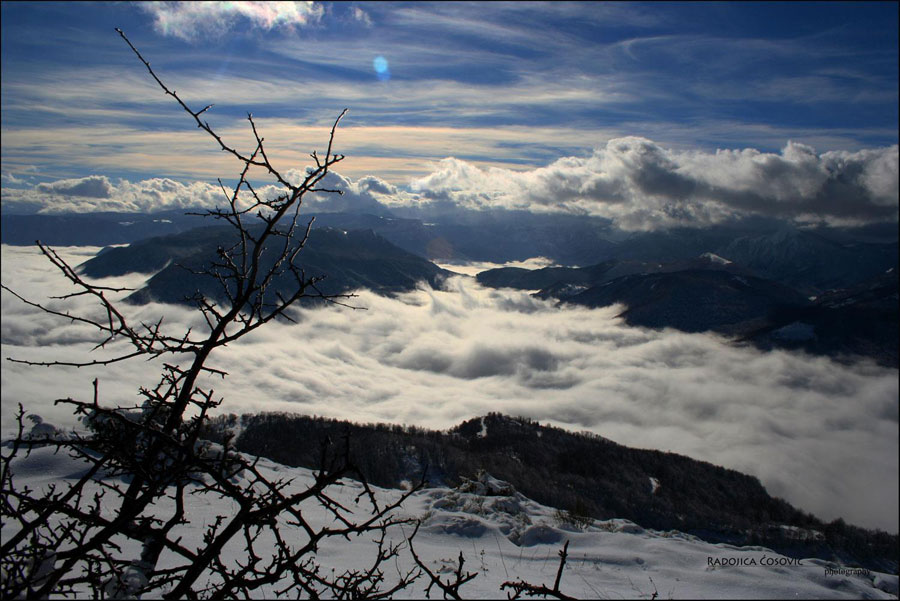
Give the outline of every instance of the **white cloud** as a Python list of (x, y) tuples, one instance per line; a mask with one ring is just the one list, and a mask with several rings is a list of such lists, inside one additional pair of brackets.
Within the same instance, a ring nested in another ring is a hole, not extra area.
[[(355, 179), (331, 171), (321, 185), (344, 192), (342, 196), (321, 194), (308, 197), (306, 206), (315, 210), (379, 212), (386, 208), (414, 208), (426, 211), (440, 211), (513, 209), (537, 212), (564, 212), (608, 218), (625, 230), (648, 230), (678, 226), (705, 226), (750, 215), (835, 225), (851, 225), (898, 220), (898, 147), (818, 153), (808, 145), (788, 141), (780, 153), (768, 153), (753, 149), (707, 151), (668, 149), (644, 137), (613, 138), (586, 157), (566, 156), (542, 167), (521, 171), (476, 164), (450, 156), (434, 164), (430, 174), (410, 180), (407, 186), (398, 186), (371, 174)], [(224, 198), (218, 185), (201, 182), (186, 184), (160, 177), (132, 183), (123, 179), (113, 183), (104, 176), (95, 175), (40, 184), (32, 189), (4, 189), (5, 208), (38, 207), (45, 211), (88, 210), (146, 211), (222, 203)], [(285, 175), (298, 183), (307, 171), (290, 168)], [(279, 193), (274, 186), (258, 187), (266, 195)]]
[(5, 184), (9, 184), (14, 186), (18, 186), (25, 185), (29, 183), (28, 179), (18, 177), (12, 173), (5, 173), (0, 174), (0, 182)]
[(625, 229), (652, 229), (677, 225), (709, 225), (733, 217), (756, 215), (839, 224), (850, 224), (897, 219), (898, 195), (897, 146), (853, 152), (836, 151), (817, 154), (810, 146), (789, 142), (779, 154), (755, 150), (685, 151), (665, 148), (643, 137), (613, 138), (588, 157), (564, 157), (542, 168), (525, 171), (481, 167), (453, 158), (444, 159), (430, 175), (414, 180), (409, 188), (427, 202), (452, 203), (470, 209), (523, 209), (541, 212), (561, 211), (578, 212), (610, 218)]
[(225, 204), (225, 196), (220, 187), (202, 182), (197, 182), (186, 184), (165, 178), (155, 178), (133, 182), (121, 179), (114, 183), (104, 176), (93, 175), (82, 178), (61, 180), (38, 184), (32, 188), (16, 189), (3, 189), (3, 208), (12, 211), (32, 211), (44, 213), (89, 212), (107, 211), (116, 212), (151, 212), (168, 209), (202, 207), (211, 207)]
[[(625, 445), (678, 452), (758, 476), (771, 492), (827, 520), (840, 516), (855, 524), (898, 530), (898, 371), (865, 363), (842, 365), (825, 358), (731, 346), (717, 336), (631, 328), (615, 317), (619, 309), (558, 308), (518, 291), (483, 289), (470, 280), (455, 279), (447, 291), (421, 290), (391, 299), (364, 293), (356, 301), (366, 312), (329, 308), (304, 311), (299, 324), (266, 327), (214, 357), (214, 365), (230, 372), (228, 378), (209, 381), (225, 412), (281, 410), (367, 421), (380, 421), (443, 428), (491, 411), (527, 416), (574, 430), (590, 430)], [(2, 377), (3, 426), (8, 427), (17, 400), (54, 422), (71, 420), (64, 408), (52, 406), (52, 399), (72, 395), (89, 398), (93, 377), (100, 377), (101, 398), (111, 402), (137, 402), (137, 386), (152, 384), (161, 367), (140, 361), (103, 370), (66, 369), (50, 372), (4, 362)], [(35, 314), (6, 294), (2, 294), (2, 356), (83, 359), (91, 339), (82, 328)], [(59, 293), (58, 278), (32, 249), (3, 246), (2, 282), (37, 298)], [(150, 305), (128, 309), (147, 322), (164, 312), (172, 333), (203, 324), (185, 308)], [(85, 249), (69, 249), (80, 254), (75, 263), (87, 256)], [(135, 277), (130, 284), (139, 285), (145, 276)]]
[(37, 192), (50, 195), (71, 196), (90, 198), (105, 199), (110, 198), (113, 188), (106, 176), (101, 176), (93, 175), (84, 178), (76, 179), (59, 180), (51, 183), (41, 183), (36, 186)]
[(320, 20), (323, 12), (321, 5), (315, 2), (287, 1), (272, 2), (266, 1), (249, 1), (173, 2), (142, 2), (137, 5), (154, 17), (154, 27), (158, 33), (193, 41), (203, 36), (221, 36), (234, 29), (241, 20), (249, 22), (252, 27), (269, 31), (280, 27), (293, 28)]
[[(211, 208), (228, 204), (225, 193), (220, 185), (203, 182), (184, 183), (168, 178), (154, 178), (131, 182), (122, 178), (114, 183), (104, 176), (93, 175), (82, 178), (61, 180), (39, 184), (31, 188), (4, 188), (3, 199), (4, 209), (13, 212), (31, 212), (52, 213), (109, 211), (116, 212), (152, 212), (170, 209)], [(304, 196), (303, 203), (305, 210), (370, 212), (377, 215), (386, 209), (377, 199), (399, 194), (399, 190), (393, 185), (374, 176), (367, 176), (354, 181), (335, 172), (330, 172), (318, 183), (317, 188), (340, 191), (341, 195), (321, 191)], [(255, 189), (262, 198), (273, 199), (285, 191), (280, 185), (256, 185)], [(284, 174), (287, 181), (299, 185), (309, 170), (288, 169)], [(240, 197), (245, 204), (251, 200), (245, 188)], [(233, 190), (226, 187), (226, 191), (231, 194)]]
[[(324, 192), (314, 193), (304, 197), (303, 204), (306, 210), (342, 211), (380, 214), (386, 209), (375, 196), (393, 195), (398, 193), (398, 188), (374, 176), (367, 176), (355, 181), (331, 170), (316, 185), (318, 189), (331, 190), (339, 193)], [(301, 184), (311, 169), (304, 170), (290, 169), (284, 174), (286, 180), (295, 185)], [(266, 197), (273, 198), (284, 190), (277, 186), (268, 186), (262, 189)]]
[(353, 19), (363, 24), (369, 28), (372, 24), (372, 19), (366, 11), (356, 5), (351, 12)]

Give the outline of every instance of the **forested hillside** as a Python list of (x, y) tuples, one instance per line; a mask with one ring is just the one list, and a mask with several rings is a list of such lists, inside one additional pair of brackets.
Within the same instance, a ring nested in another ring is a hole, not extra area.
[(528, 497), (578, 516), (603, 519), (624, 517), (650, 529), (687, 531), (711, 542), (763, 545), (793, 556), (835, 558), (880, 570), (896, 570), (898, 563), (898, 537), (862, 529), (837, 521), (828, 524), (770, 495), (755, 477), (672, 453), (629, 448), (592, 434), (569, 432), (525, 419), (492, 414), (465, 422), (446, 432), (383, 424), (360, 425), (317, 417), (267, 413), (254, 415), (220, 417), (213, 421), (210, 436), (220, 439), (229, 432), (238, 432), (235, 443), (239, 451), (264, 456), (287, 465), (316, 468), (329, 459), (322, 454), (323, 443), (347, 439), (352, 456), (371, 483), (394, 488), (424, 479), (430, 485), (456, 485), (482, 470), (510, 483)]

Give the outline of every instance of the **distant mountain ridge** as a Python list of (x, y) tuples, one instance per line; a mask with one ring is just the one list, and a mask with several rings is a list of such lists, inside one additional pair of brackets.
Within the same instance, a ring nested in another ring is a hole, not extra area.
[[(370, 230), (347, 231), (331, 228), (314, 228), (306, 245), (294, 263), (309, 276), (326, 276), (316, 287), (324, 294), (338, 294), (364, 287), (382, 295), (411, 290), (421, 281), (437, 288), (451, 273), (418, 256), (397, 247)], [(87, 276), (97, 278), (119, 275), (130, 272), (155, 273), (144, 287), (127, 298), (132, 302), (144, 303), (153, 301), (183, 303), (198, 291), (210, 298), (222, 300), (225, 295), (215, 278), (199, 276), (189, 271), (202, 269), (215, 259), (218, 248), (230, 246), (234, 240), (234, 230), (228, 226), (199, 228), (168, 236), (146, 239), (124, 247), (106, 249), (77, 268)], [(275, 279), (268, 294), (285, 293), (294, 286), (293, 276), (288, 273)], [(272, 264), (278, 254), (274, 248), (263, 253), (263, 264)]]
[[(860, 228), (800, 228), (778, 221), (748, 218), (740, 221), (701, 228), (682, 227), (650, 232), (627, 232), (616, 229), (608, 220), (580, 215), (539, 215), (518, 211), (470, 212), (431, 223), (420, 219), (360, 213), (316, 213), (316, 226), (351, 230), (370, 229), (406, 251), (431, 260), (509, 262), (543, 256), (560, 265), (596, 265), (609, 260), (659, 262), (690, 260), (709, 252), (752, 270), (757, 276), (787, 284), (809, 296), (858, 284), (897, 266), (898, 249), (896, 223)], [(50, 245), (104, 245), (130, 243), (154, 236), (178, 233), (206, 225), (202, 219), (177, 210), (149, 214), (103, 213), (80, 215), (3, 215), (0, 219), (0, 240), (6, 244), (29, 245), (38, 239)]]
[(629, 324), (654, 328), (670, 327), (688, 332), (715, 331), (766, 349), (785, 348), (838, 357), (867, 356), (886, 366), (898, 367), (898, 292), (897, 269), (893, 268), (854, 285), (810, 297), (780, 281), (760, 277), (757, 272), (709, 252), (695, 259), (666, 262), (622, 260), (581, 268), (548, 267), (534, 270), (515, 268), (498, 268), (478, 273), (477, 280), (485, 286), (537, 290), (536, 297), (595, 308), (621, 303), (626, 306), (621, 315)]
[[(512, 211), (489, 213), (472, 212), (441, 223), (426, 223), (417, 219), (355, 213), (324, 213), (317, 216), (314, 238), (329, 228), (351, 232), (368, 231), (372, 234), (364, 245), (355, 232), (341, 244), (325, 233), (322, 242), (331, 249), (319, 256), (314, 246), (304, 257), (310, 271), (328, 276), (323, 285), (332, 293), (363, 286), (383, 293), (411, 289), (415, 280), (436, 283), (444, 277), (428, 259), (501, 262), (544, 256), (562, 265), (535, 270), (503, 268), (478, 274), (481, 285), (538, 291), (539, 296), (592, 307), (624, 302), (629, 308), (623, 315), (630, 324), (652, 327), (672, 327), (691, 332), (713, 330), (765, 348), (787, 348), (834, 356), (868, 356), (888, 366), (898, 366), (897, 284), (898, 248), (896, 228), (887, 224), (857, 228), (800, 228), (772, 220), (752, 219), (710, 227), (631, 233), (619, 231), (602, 219), (567, 215), (536, 215)], [(198, 288), (174, 263), (198, 264), (200, 255), (215, 252), (215, 241), (202, 239), (209, 227), (186, 231), (206, 222), (177, 210), (147, 215), (108, 213), (85, 215), (2, 215), (3, 243), (33, 243), (35, 236), (50, 244), (115, 243), (130, 241), (136, 250), (106, 249), (83, 267), (89, 276), (115, 275), (131, 271), (150, 273), (163, 270), (130, 299), (139, 303), (154, 299), (177, 303)], [(380, 259), (363, 259), (365, 244), (381, 245)], [(858, 287), (877, 289), (878, 302), (853, 294)], [(164, 242), (150, 242), (146, 235), (161, 232), (168, 234)], [(341, 248), (354, 249), (358, 257), (336, 254)], [(840, 307), (828, 299), (843, 298)]]
[(653, 328), (671, 327), (688, 332), (698, 332), (712, 330), (723, 333), (740, 332), (746, 323), (767, 318), (779, 308), (807, 305), (809, 301), (796, 291), (775, 282), (751, 276), (740, 276), (723, 270), (705, 269), (686, 269), (677, 271), (625, 275), (564, 298), (565, 302), (591, 307), (601, 307), (623, 302), (628, 307), (622, 315), (629, 323)]
[(53, 246), (102, 246), (131, 243), (146, 238), (182, 232), (203, 225), (197, 217), (185, 215), (184, 210), (149, 213), (122, 213), (106, 212), (86, 214), (38, 214), (26, 215), (4, 214), (0, 217), (0, 241), (5, 244), (22, 246), (35, 244), (36, 239)]

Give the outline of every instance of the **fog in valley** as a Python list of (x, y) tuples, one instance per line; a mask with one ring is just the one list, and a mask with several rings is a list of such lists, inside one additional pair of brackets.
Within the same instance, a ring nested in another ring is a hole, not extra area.
[[(421, 289), (389, 299), (363, 290), (352, 302), (360, 310), (335, 306), (301, 311), (296, 324), (273, 324), (257, 331), (215, 356), (212, 365), (230, 373), (226, 379), (210, 378), (207, 383), (223, 401), (220, 412), (286, 411), (369, 422), (400, 423), (442, 429), (490, 411), (524, 416), (572, 430), (591, 431), (625, 445), (680, 453), (755, 475), (774, 494), (826, 520), (842, 517), (853, 524), (898, 531), (897, 371), (865, 362), (847, 365), (822, 357), (734, 346), (718, 336), (631, 328), (616, 316), (622, 307), (600, 309), (560, 308), (521, 291), (485, 289), (466, 276), (449, 279), (444, 290)], [(17, 402), (60, 427), (76, 423), (66, 406), (53, 406), (54, 399), (68, 397), (91, 398), (93, 378), (98, 378), (101, 402), (127, 406), (139, 405), (138, 387), (155, 385), (162, 365), (140, 359), (101, 368), (51, 368), (27, 366), (6, 361), (7, 357), (33, 361), (74, 360), (110, 356), (120, 342), (88, 354), (98, 341), (89, 328), (30, 309), (4, 290), (2, 300), (2, 401), (4, 434), (12, 430)], [(2, 281), (20, 294), (61, 309), (66, 303), (46, 297), (71, 291), (36, 248), (2, 246)], [(154, 322), (163, 314), (170, 333), (204, 329), (200, 316), (181, 306), (128, 306), (131, 318)], [(100, 250), (95, 247), (61, 248), (70, 263), (78, 264)], [(147, 275), (130, 275), (101, 283), (139, 287)], [(87, 298), (70, 299), (67, 306), (84, 309)]]

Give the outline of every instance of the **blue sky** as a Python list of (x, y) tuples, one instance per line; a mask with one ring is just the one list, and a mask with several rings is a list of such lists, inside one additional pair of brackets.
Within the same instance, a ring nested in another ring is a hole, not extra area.
[[(348, 158), (340, 165), (341, 183), (361, 195), (391, 192), (384, 204), (443, 199), (471, 208), (508, 207), (588, 211), (640, 227), (642, 219), (663, 224), (674, 203), (701, 202), (692, 219), (712, 219), (737, 210), (732, 202), (722, 211), (705, 201), (667, 194), (663, 203), (646, 201), (647, 188), (623, 190), (647, 174), (629, 171), (614, 183), (613, 164), (629, 166), (629, 157), (659, 156), (651, 168), (697, 181), (697, 172), (716, 173), (716, 183), (701, 182), (706, 197), (731, 174), (755, 184), (778, 172), (760, 163), (782, 162), (796, 181), (799, 158), (814, 157), (822, 174), (848, 161), (867, 174), (861, 195), (879, 195), (869, 205), (896, 210), (896, 146), (898, 138), (898, 3), (278, 3), (2, 3), (2, 135), (4, 209), (39, 205), (45, 210), (88, 206), (77, 199), (101, 198), (148, 210), (170, 201), (166, 187), (202, 197), (217, 177), (233, 177), (237, 170), (159, 89), (113, 29), (120, 26), (168, 84), (197, 109), (214, 102), (208, 122), (237, 146), (253, 143), (244, 117), (251, 110), (280, 169), (302, 169), (311, 151), (325, 144), (329, 124), (344, 107), (351, 109), (338, 132), (337, 146)], [(574, 170), (592, 174), (559, 198), (521, 200), (563, 186)], [(821, 185), (813, 191), (773, 192), (767, 202), (774, 207), (785, 195), (822, 195)], [(598, 174), (605, 183), (603, 198), (586, 191)], [(787, 215), (807, 217), (820, 207), (807, 204)], [(885, 210), (867, 210), (860, 219), (884, 218)], [(622, 202), (644, 204), (633, 211), (621, 209)], [(828, 219), (847, 219), (847, 210), (837, 210)], [(731, 153), (727, 161), (716, 159), (718, 149)]]

